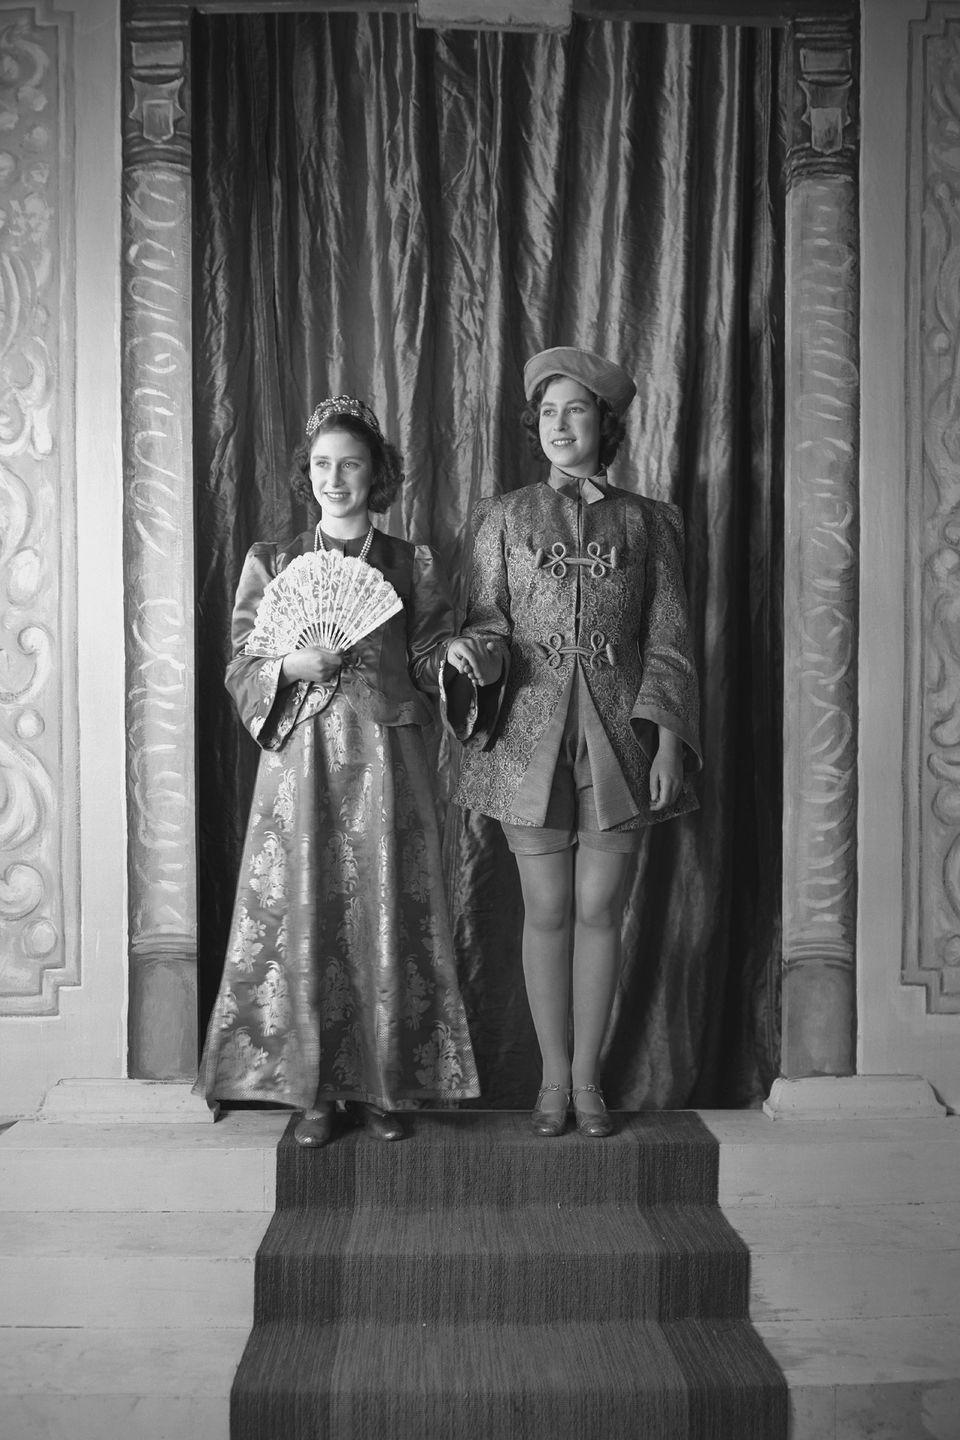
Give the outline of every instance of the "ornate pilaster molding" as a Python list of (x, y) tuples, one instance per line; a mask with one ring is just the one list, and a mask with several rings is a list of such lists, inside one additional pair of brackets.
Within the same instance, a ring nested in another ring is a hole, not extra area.
[(417, 0), (417, 19), (420, 26), (426, 28), (451, 28), (524, 30), (544, 32), (566, 32), (570, 28), (572, 16), (572, 0)]
[(72, 294), (74, 131), (71, 109), (72, 20), (41, 5), (0, 10), (0, 858), (0, 1016), (56, 1015), (60, 987), (80, 982), (78, 786), (74, 757), (77, 749), (75, 510), (73, 366), (75, 318), (66, 297)]
[(842, 174), (855, 179), (858, 154), (858, 129), (857, 38), (853, 16), (797, 20), (790, 28), (790, 59), (792, 80), (788, 108), (789, 139), (788, 156), (788, 185), (793, 185), (803, 177), (820, 176), (832, 181)]
[(856, 997), (855, 966), (857, 879), (857, 734), (859, 358), (856, 35), (851, 21), (797, 23), (790, 32), (793, 83), (788, 171), (786, 265), (787, 324), (785, 456), (783, 1019), (782, 1074), (788, 1077), (851, 1074), (855, 1068)]
[(960, 287), (960, 156), (956, 145), (960, 126), (960, 3), (929, 5), (927, 21), (911, 23), (909, 109), (907, 387), (908, 462), (907, 571), (912, 588), (908, 591), (905, 782), (905, 922), (903, 982), (925, 986), (928, 1012), (960, 1014)]
[(191, 328), (191, 148), (189, 124), (189, 6), (128, 4), (124, 10), (122, 415), (124, 452), (124, 551), (127, 708), (128, 871), (130, 943), (129, 1074), (145, 1079), (174, 1079), (193, 1073), (196, 1063), (196, 882), (194, 736), (194, 630)]

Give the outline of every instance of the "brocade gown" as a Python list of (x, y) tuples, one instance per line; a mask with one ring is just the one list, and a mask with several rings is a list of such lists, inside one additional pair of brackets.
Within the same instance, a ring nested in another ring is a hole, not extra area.
[(473, 1097), (480, 1091), (457, 975), (443, 884), (434, 788), (421, 731), (434, 715), (424, 692), (435, 692), (444, 643), (454, 629), (450, 599), (433, 551), (375, 531), (367, 558), (397, 589), (405, 609), (351, 649), (333, 691), (305, 682), (279, 687), (280, 660), (242, 654), (265, 586), (293, 557), (313, 548), (313, 531), (284, 547), (258, 542), (247, 555), (237, 593), (232, 626), (233, 655), (225, 680), (245, 725), (262, 749), (245, 840), (223, 975), (209, 1025), (196, 1088), (210, 1100), (260, 1100), (307, 1108), (318, 1098), (360, 1100), (388, 1109)]

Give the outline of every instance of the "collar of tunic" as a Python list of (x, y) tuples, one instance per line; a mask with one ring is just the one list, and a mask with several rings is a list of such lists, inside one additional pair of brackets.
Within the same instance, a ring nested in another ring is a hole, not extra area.
[(593, 504), (606, 498), (606, 491), (602, 484), (606, 479), (606, 471), (604, 467), (595, 475), (588, 478), (575, 476), (564, 471), (555, 465), (551, 465), (548, 481), (550, 487), (559, 493), (574, 499), (581, 498), (585, 504)]

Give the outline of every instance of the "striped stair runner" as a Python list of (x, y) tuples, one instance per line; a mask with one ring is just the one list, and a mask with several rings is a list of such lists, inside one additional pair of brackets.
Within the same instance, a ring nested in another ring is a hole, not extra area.
[(525, 1113), (469, 1111), (417, 1113), (403, 1142), (382, 1144), (353, 1129), (315, 1152), (296, 1146), (290, 1125), (278, 1149), (277, 1210), (257, 1255), (255, 1323), (235, 1379), (231, 1401), (231, 1440), (577, 1440), (780, 1440), (787, 1435), (787, 1398), (784, 1378), (747, 1319), (749, 1254), (717, 1207), (718, 1145), (694, 1113), (680, 1111), (623, 1116), (616, 1136), (599, 1142), (574, 1134), (547, 1141), (529, 1133)]

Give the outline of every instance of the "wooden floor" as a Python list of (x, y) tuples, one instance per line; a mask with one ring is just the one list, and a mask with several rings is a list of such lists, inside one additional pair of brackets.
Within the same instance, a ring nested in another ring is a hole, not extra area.
[[(212, 1123), (122, 1124), (22, 1121), (0, 1133), (0, 1440), (227, 1440), (227, 1396), (252, 1315), (253, 1257), (273, 1209), (276, 1144), (287, 1122), (282, 1114), (245, 1112)], [(752, 1250), (751, 1314), (791, 1383), (791, 1440), (960, 1440), (960, 1119), (771, 1121), (759, 1112), (700, 1112), (720, 1142), (720, 1197), (725, 1213)]]

